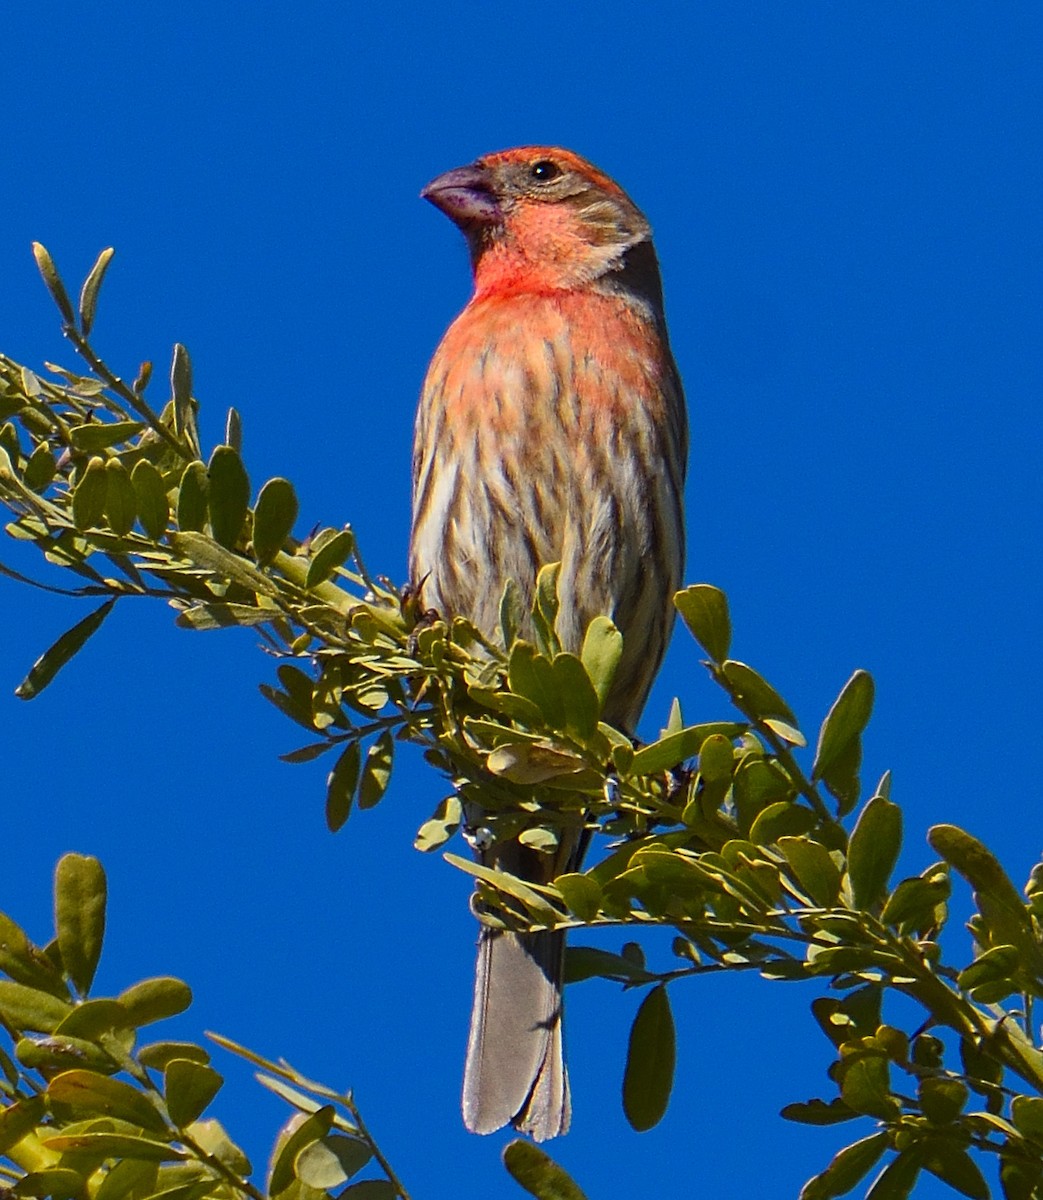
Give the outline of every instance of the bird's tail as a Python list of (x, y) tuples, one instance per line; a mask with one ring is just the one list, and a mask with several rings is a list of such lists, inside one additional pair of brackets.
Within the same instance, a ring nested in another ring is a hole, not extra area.
[(562, 1017), (562, 977), (565, 940), (562, 931), (516, 934), (482, 927), (479, 938), (474, 999), (465, 1068), (462, 1103), (465, 1126), (474, 1133), (491, 1133), (510, 1122), (539, 1142), (567, 1132), (572, 1112), (563, 1050)]

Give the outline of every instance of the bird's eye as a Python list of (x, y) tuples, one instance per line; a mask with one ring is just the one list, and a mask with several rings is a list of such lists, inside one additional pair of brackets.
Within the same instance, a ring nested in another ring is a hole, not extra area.
[(540, 160), (532, 165), (530, 172), (531, 178), (538, 183), (547, 183), (559, 177), (562, 173), (561, 169), (553, 162), (549, 160)]

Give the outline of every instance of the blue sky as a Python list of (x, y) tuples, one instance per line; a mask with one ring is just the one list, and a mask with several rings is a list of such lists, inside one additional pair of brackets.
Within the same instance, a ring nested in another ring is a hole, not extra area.
[[(932, 861), (922, 834), (935, 821), (953, 821), (989, 838), (1019, 884), (1039, 856), (1040, 362), (1043, 341), (1042, 11), (1033, 3), (721, 3), (437, 5), (65, 3), (16, 1), (5, 8), (0, 120), (6, 170), (0, 205), (0, 349), (27, 363), (73, 362), (28, 251), (40, 239), (75, 283), (105, 245), (117, 246), (96, 325), (96, 345), (123, 374), (185, 342), (193, 356), (205, 441), (219, 442), (226, 406), (241, 410), (252, 479), (287, 474), (301, 495), (301, 528), (352, 521), (373, 570), (404, 576), (412, 412), (428, 356), (468, 292), (466, 253), (458, 233), (416, 194), (428, 179), (485, 151), (542, 140), (573, 147), (616, 177), (651, 218), (662, 263), (670, 326), (692, 413), (687, 580), (715, 582), (731, 595), (737, 653), (777, 684), (811, 733), (855, 666), (875, 674), (879, 702), (865, 745), (868, 782), (890, 767), (906, 815), (909, 871)], [(214, 1028), (337, 1085), (350, 1085), (387, 1153), (417, 1196), (465, 1199), (521, 1195), (496, 1162), (503, 1139), (465, 1135), (457, 1108), (474, 939), (464, 877), (410, 846), (445, 787), (415, 760), (402, 763), (385, 804), (331, 837), (322, 823), (322, 765), (286, 767), (275, 756), (304, 740), (255, 691), (272, 670), (250, 634), (192, 635), (173, 629), (169, 611), (126, 603), (44, 697), (25, 705), (10, 694), (35, 656), (82, 613), (72, 602), (0, 582), (0, 748), (5, 768), (5, 862), (0, 907), (46, 936), (52, 863), (68, 848), (100, 855), (109, 871), (112, 908), (103, 986), (164, 972), (186, 977), (197, 993), (182, 1034)], [(793, 1196), (840, 1142), (836, 1133), (785, 1125), (775, 1114), (785, 1102), (824, 1092), (828, 1049), (806, 1011), (814, 990), (735, 977), (673, 989), (680, 1034), (678, 1091), (666, 1121), (643, 1137), (628, 1131), (618, 1100), (627, 1029), (638, 999), (597, 981), (570, 990), (567, 1025), (576, 1109), (574, 1131), (552, 1149), (591, 1196), (669, 1193)], [(681, 631), (645, 715), (649, 733), (679, 693), (690, 721), (726, 715)], [(230, 1062), (220, 1115), (261, 1166), (283, 1111)], [(30, 566), (9, 544), (0, 560)]]

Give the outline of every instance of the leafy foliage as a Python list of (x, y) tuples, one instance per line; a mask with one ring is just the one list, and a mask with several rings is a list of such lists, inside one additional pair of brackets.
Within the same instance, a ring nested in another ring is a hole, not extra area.
[[(670, 990), (711, 971), (754, 971), (770, 981), (820, 980), (811, 1012), (832, 1050), (829, 1097), (787, 1105), (785, 1117), (810, 1124), (858, 1123), (858, 1136), (804, 1187), (804, 1200), (846, 1195), (876, 1172), (865, 1194), (875, 1200), (909, 1195), (923, 1171), (974, 1199), (992, 1194), (978, 1160), (993, 1159), (1006, 1200), (1043, 1196), (1043, 1057), (1034, 1033), (1033, 1006), (1043, 994), (1043, 863), (1019, 891), (984, 844), (955, 826), (936, 825), (929, 841), (939, 860), (896, 882), (903, 822), (886, 774), (862, 805), (862, 740), (873, 706), (873, 679), (857, 670), (838, 692), (810, 751), (798, 718), (774, 684), (732, 654), (732, 627), (724, 593), (703, 583), (678, 592), (674, 603), (735, 713), (687, 725), (677, 702), (658, 740), (643, 747), (599, 719), (621, 651), (621, 635), (605, 616), (592, 623), (578, 656), (560, 649), (556, 565), (545, 566), (536, 586), (532, 642), (521, 639), (518, 590), (506, 588), (496, 642), (457, 616), (421, 611), (414, 593), (368, 573), (350, 527), (294, 537), (298, 505), (290, 482), (271, 479), (255, 494), (240, 452), (241, 418), (231, 410), (224, 442), (203, 457), (187, 351), (174, 349), (169, 396), (158, 413), (145, 399), (151, 366), (129, 387), (97, 356), (88, 339), (109, 250), (86, 280), (77, 310), (45, 250), (36, 250), (42, 273), (90, 376), (52, 367), (50, 380), (0, 356), (0, 498), (12, 514), (7, 529), (78, 580), (69, 593), (99, 603), (35, 663), (18, 694), (31, 699), (83, 647), (117, 601), (164, 597), (188, 629), (252, 626), (279, 664), (261, 692), (311, 738), (283, 757), (292, 763), (330, 756), (325, 815), (331, 830), (386, 796), (399, 741), (417, 742), (450, 790), (416, 835), (420, 850), (442, 849), (458, 831), (473, 844), (513, 838), (552, 859), (565, 833), (583, 827), (594, 848), (590, 867), (541, 886), (449, 853), (446, 859), (475, 878), (481, 920), (512, 929), (671, 926), (675, 961), (654, 969), (631, 941), (616, 954), (575, 944), (568, 953), (569, 981), (601, 976), (640, 991), (622, 1086), (623, 1109), (636, 1130), (654, 1126), (669, 1105), (676, 1052)], [(7, 918), (0, 918), (0, 1010), (16, 1044), (6, 1059), (0, 1149), (15, 1166), (20, 1194), (135, 1196), (257, 1195), (241, 1153), (204, 1114), (221, 1082), (202, 1047), (161, 1043), (135, 1051), (137, 1028), (186, 1006), (188, 989), (175, 980), (149, 980), (108, 1001), (89, 996), (104, 926), (103, 874), (91, 860), (71, 858), (59, 866), (56, 942), (40, 950)], [(343, 1195), (405, 1195), (347, 1098), (244, 1052), (301, 1114), (280, 1136), (267, 1192), (307, 1200), (343, 1186), (372, 1156), (385, 1175)], [(580, 1196), (577, 1186), (540, 1150), (515, 1142), (504, 1157), (512, 1176), (535, 1196)], [(947, 963), (942, 943), (954, 871), (972, 888), (973, 961)], [(892, 997), (912, 998), (922, 1015), (910, 1033), (893, 1016)]]

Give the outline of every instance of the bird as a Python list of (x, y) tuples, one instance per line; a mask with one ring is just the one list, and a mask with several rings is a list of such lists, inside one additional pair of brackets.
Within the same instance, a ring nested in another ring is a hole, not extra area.
[[(609, 616), (624, 636), (622, 653), (602, 718), (632, 735), (665, 650), (673, 622), (672, 596), (680, 585), (685, 545), (683, 497), (689, 441), (683, 388), (668, 340), (659, 266), (647, 219), (618, 184), (582, 156), (557, 146), (523, 146), (484, 155), (431, 181), (420, 193), (461, 230), (470, 250), (474, 293), (439, 342), (423, 383), (415, 424), (409, 576), (427, 611), (468, 618), (488, 639), (500, 639), (499, 605), (505, 586), (512, 580), (528, 612), (540, 567), (559, 562), (557, 631), (564, 651), (578, 654), (586, 627), (597, 616)], [(509, 1124), (540, 1142), (567, 1132), (572, 1117), (562, 1029), (564, 934), (553, 930), (522, 934), (481, 926), (462, 1097), (464, 1124), (473, 1133), (490, 1133)], [(541, 854), (512, 840), (478, 849), (480, 862), (539, 883), (579, 868), (586, 838), (564, 838), (557, 854)]]

